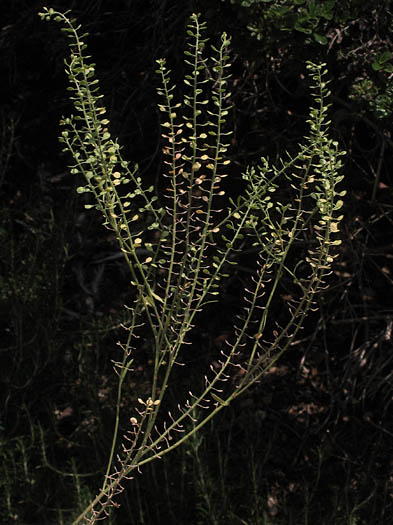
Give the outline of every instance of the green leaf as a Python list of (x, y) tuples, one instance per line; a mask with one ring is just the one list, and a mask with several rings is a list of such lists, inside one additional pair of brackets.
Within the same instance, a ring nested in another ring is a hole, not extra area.
[(380, 63), (384, 63), (391, 59), (393, 55), (392, 52), (388, 51), (381, 52), (383, 53), (378, 54), (378, 60)]
[(311, 34), (312, 32), (313, 31), (309, 28), (304, 27), (298, 22), (296, 22), (295, 27), (296, 30), (303, 33), (307, 34)]
[(221, 405), (225, 406), (229, 406), (230, 402), (224, 400), (214, 393), (212, 392), (211, 394), (213, 399), (221, 404)]
[(327, 37), (323, 35), (320, 35), (316, 33), (314, 33), (314, 38), (316, 42), (322, 45), (326, 45), (328, 41)]

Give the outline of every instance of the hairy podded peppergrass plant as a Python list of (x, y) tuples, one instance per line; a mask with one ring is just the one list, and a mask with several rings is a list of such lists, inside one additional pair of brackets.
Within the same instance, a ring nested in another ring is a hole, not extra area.
[[(165, 60), (158, 60), (157, 72), (161, 80), (159, 109), (162, 113), (163, 165), (165, 188), (161, 194), (154, 195), (154, 186), (146, 187), (135, 166), (123, 159), (120, 144), (112, 138), (94, 67), (86, 53), (86, 34), (79, 34), (80, 27), (68, 14), (44, 8), (40, 18), (60, 22), (69, 41), (70, 57), (66, 67), (75, 114), (62, 119), (61, 143), (74, 160), (70, 173), (83, 175), (85, 183), (76, 190), (92, 198), (85, 207), (95, 209), (103, 215), (103, 225), (115, 235), (129, 270), (133, 302), (126, 307), (130, 319), (123, 325), (126, 337), (119, 345), (119, 357), (114, 363), (118, 384), (112, 443), (102, 485), (97, 495), (73, 523), (93, 523), (107, 516), (127, 480), (144, 465), (163, 456), (189, 439), (217, 414), (258, 381), (289, 347), (300, 330), (309, 311), (315, 308), (315, 295), (326, 286), (325, 278), (331, 271), (340, 223), (343, 191), (337, 191), (342, 152), (328, 134), (326, 65), (307, 64), (312, 83), (315, 107), (310, 110), (309, 133), (296, 156), (282, 158), (276, 166), (263, 159), (258, 167), (246, 167), (242, 176), (246, 186), (245, 193), (236, 199), (226, 199), (221, 182), (229, 173), (229, 135), (226, 118), (231, 110), (229, 36), (223, 34), (217, 47), (211, 46), (211, 59), (206, 56), (205, 26), (198, 15), (192, 14), (187, 32), (189, 39), (185, 57), (184, 96), (179, 102)], [(202, 309), (216, 300), (245, 239), (257, 254), (257, 265), (251, 286), (243, 290), (243, 309), (233, 322), (234, 332), (223, 342), (219, 356), (203, 378), (201, 391), (195, 391), (195, 380), (175, 411), (165, 413), (165, 397), (171, 386), (171, 375), (175, 366), (181, 364), (185, 349), (195, 351), (192, 335)], [(129, 427), (122, 433), (120, 422), (122, 392), (132, 374), (133, 355), (147, 342), (154, 368), (149, 396), (140, 399), (134, 413), (128, 415)], [(293, 291), (287, 302), (287, 317), (280, 324), (268, 316), (274, 298), (282, 292), (281, 283), (283, 279), (292, 283)], [(296, 261), (296, 248), (312, 232), (305, 258)], [(276, 196), (284, 185), (290, 190), (289, 203), (280, 202)]]

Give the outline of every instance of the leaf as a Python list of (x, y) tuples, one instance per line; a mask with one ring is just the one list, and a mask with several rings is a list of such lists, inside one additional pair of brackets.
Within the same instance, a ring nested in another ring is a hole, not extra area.
[(162, 303), (164, 303), (164, 300), (162, 298), (152, 291), (151, 290), (151, 294), (154, 298), (155, 299)]
[(312, 32), (313, 31), (309, 28), (308, 28), (301, 26), (299, 22), (296, 22), (295, 27), (296, 30), (303, 33), (307, 34), (311, 34)]
[(318, 33), (314, 33), (314, 38), (316, 42), (322, 45), (326, 45), (328, 41), (326, 37), (327, 36), (316, 34)]
[(393, 55), (392, 52), (388, 51), (384, 51), (378, 55), (378, 60), (381, 64), (386, 62), (390, 60), (391, 59)]
[(229, 402), (222, 399), (214, 393), (211, 394), (213, 399), (218, 402), (222, 405), (225, 406), (229, 406), (230, 403)]

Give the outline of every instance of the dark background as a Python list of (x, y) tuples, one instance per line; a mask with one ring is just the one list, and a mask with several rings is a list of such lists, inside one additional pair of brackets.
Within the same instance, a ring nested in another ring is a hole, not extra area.
[[(89, 35), (88, 43), (111, 120), (111, 130), (124, 147), (124, 157), (137, 162), (146, 184), (156, 183), (160, 172), (161, 150), (155, 59), (166, 56), (176, 83), (182, 79), (186, 24), (191, 12), (201, 12), (213, 44), (223, 30), (232, 36), (232, 146), (229, 154), (234, 166), (227, 190), (234, 197), (242, 190), (241, 170), (266, 155), (273, 159), (295, 150), (307, 131), (306, 121), (310, 103), (305, 61), (327, 61), (331, 83), (331, 133), (346, 151), (343, 186), (346, 190), (341, 244), (327, 291), (319, 296), (319, 311), (310, 317), (300, 339), (252, 391), (232, 405), (187, 446), (148, 468), (120, 496), (121, 506), (110, 519), (110, 523), (356, 524), (387, 524), (393, 522), (392, 391), (393, 256), (392, 199), (393, 26), (391, 2), (274, 0), (262, 2), (219, 0), (193, 1), (83, 0), (46, 4), (60, 10), (70, 9)], [(37, 14), (43, 2), (2, 0), (0, 26), (0, 269), (0, 371), (1, 391), (0, 430), (0, 523), (69, 523), (96, 492), (110, 445), (116, 378), (111, 366), (127, 301), (127, 275), (113, 239), (102, 230), (100, 218), (84, 209), (84, 200), (74, 192), (79, 182), (67, 171), (70, 160), (58, 144), (59, 118), (71, 112), (63, 61), (67, 56), (67, 44), (56, 23), (42, 23)], [(218, 341), (226, 335), (248, 268), (243, 260), (244, 273), (205, 320), (197, 341), (202, 357), (190, 361), (190, 379), (198, 385), (205, 363), (216, 357)], [(136, 398), (149, 391), (150, 358), (147, 347), (138, 354), (134, 380), (124, 401), (124, 411), (132, 411)], [(181, 379), (173, 384), (173, 399), (184, 394)]]

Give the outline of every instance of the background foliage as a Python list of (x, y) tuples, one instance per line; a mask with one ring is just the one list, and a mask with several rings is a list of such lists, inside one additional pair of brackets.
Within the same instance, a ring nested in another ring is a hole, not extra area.
[[(234, 166), (257, 161), (261, 155), (274, 159), (285, 150), (294, 151), (304, 132), (309, 98), (305, 76), (305, 60), (327, 61), (332, 81), (332, 127), (336, 138), (348, 153), (345, 168), (346, 201), (342, 245), (329, 290), (320, 299), (320, 313), (313, 316), (295, 345), (257, 388), (229, 409), (188, 447), (147, 468), (125, 494), (112, 523), (340, 523), (390, 523), (392, 519), (392, 398), (392, 197), (391, 134), (393, 49), (391, 2), (274, 0), (268, 1), (213, 0), (205, 1), (86, 1), (56, 2), (56, 9), (70, 8), (90, 34), (89, 43), (114, 127), (128, 157), (139, 161), (143, 177), (155, 185), (161, 158), (159, 118), (155, 108), (156, 58), (166, 56), (175, 75), (182, 76), (185, 25), (192, 11), (201, 12), (213, 39), (224, 30), (232, 35), (234, 127), (231, 155)], [(60, 116), (70, 113), (62, 64), (67, 49), (56, 28), (40, 23), (37, 14), (43, 3), (15, 0), (2, 11), (1, 31), (0, 186), (2, 205), (0, 212), (1, 411), (0, 431), (1, 479), (0, 521), (7, 523), (68, 523), (96, 489), (100, 466), (104, 468), (111, 431), (114, 384), (110, 360), (117, 340), (126, 290), (126, 275), (113, 238), (102, 234), (99, 217), (85, 211), (74, 191), (79, 182), (69, 175), (56, 136)], [(207, 315), (199, 338), (205, 354), (188, 362), (196, 377), (229, 327), (242, 285), (246, 285), (251, 256), (245, 252), (238, 274), (213, 315)], [(131, 407), (147, 387), (150, 363), (147, 351), (136, 365), (135, 386), (122, 401)], [(237, 197), (243, 181), (234, 179), (227, 191)]]

